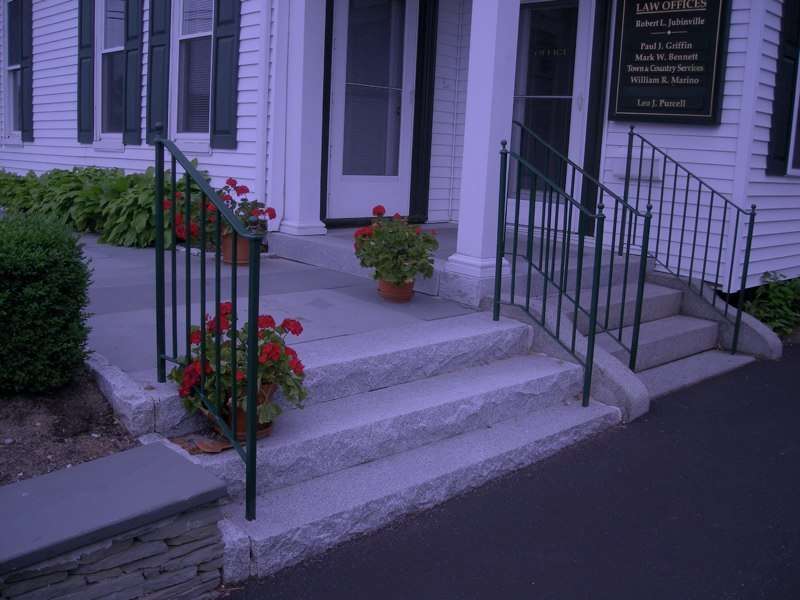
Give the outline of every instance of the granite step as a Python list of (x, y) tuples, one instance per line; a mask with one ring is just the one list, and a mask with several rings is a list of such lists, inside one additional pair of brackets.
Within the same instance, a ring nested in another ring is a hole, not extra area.
[(732, 354), (728, 352), (716, 350), (710, 350), (643, 371), (638, 374), (650, 393), (652, 399), (660, 397), (732, 371), (755, 361), (753, 356), (742, 354)]
[(490, 313), (480, 312), (460, 316), (422, 322), (408, 326), (390, 328), (296, 344), (295, 347), (306, 367), (305, 384), (309, 392), (307, 404), (322, 402), (392, 386), (470, 367), (474, 367), (528, 352), (532, 342), (532, 328), (518, 321), (504, 318), (493, 322)]
[[(307, 480), (424, 445), (541, 409), (574, 401), (581, 395), (582, 369), (577, 365), (542, 355), (527, 355), (514, 357), (492, 363), (312, 405), (303, 410), (287, 410), (280, 418), (271, 437), (259, 441), (257, 457), (257, 484), (259, 493)], [(237, 497), (243, 494), (244, 463), (235, 452), (226, 452), (216, 455), (197, 455), (189, 458), (225, 481), (232, 496)]]
[(236, 582), (251, 576), (262, 577), (317, 554), (355, 536), (378, 528), (404, 515), (431, 507), (490, 480), (541, 460), (568, 446), (620, 423), (620, 412), (615, 408), (596, 403), (584, 408), (576, 401), (503, 421), (493, 426), (474, 430), (434, 443), (259, 495), (257, 519), (251, 522), (245, 521), (243, 504), (233, 503), (225, 508), (228, 518), (220, 523), (226, 548), (224, 565), (225, 581)]
[[(635, 281), (629, 281), (627, 285), (623, 284), (618, 284), (611, 287), (604, 287), (600, 289), (598, 307), (598, 327), (610, 329), (618, 328), (621, 322), (624, 328), (633, 324), (635, 313), (637, 289)], [(649, 283), (645, 283), (644, 290), (644, 299), (642, 307), (642, 319), (643, 323), (677, 315), (680, 310), (682, 295), (680, 290)], [(587, 314), (579, 311), (578, 320), (578, 329), (584, 335), (588, 334), (589, 326), (589, 318)], [(581, 306), (589, 308), (591, 300), (591, 289), (586, 289), (581, 296)], [(623, 293), (625, 300), (623, 304)]]
[[(718, 342), (718, 322), (681, 315), (677, 315), (641, 324), (636, 371), (642, 371), (715, 348)], [(597, 336), (597, 343), (627, 365), (629, 356), (628, 351), (613, 337), (608, 333)], [(629, 348), (632, 337), (633, 327), (629, 326), (622, 329), (622, 339)]]

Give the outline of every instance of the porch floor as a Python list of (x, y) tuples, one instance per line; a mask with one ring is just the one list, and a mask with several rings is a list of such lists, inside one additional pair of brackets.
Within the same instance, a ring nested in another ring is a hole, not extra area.
[[(286, 317), (299, 318), (305, 329), (295, 346), (311, 341), (406, 325), (465, 314), (473, 311), (454, 302), (419, 293), (410, 304), (401, 305), (388, 303), (377, 297), (374, 281), (364, 277), (280, 258), (262, 257), (260, 293), (260, 312), (267, 312), (279, 320)], [(96, 236), (83, 236), (84, 252), (91, 261), (93, 272), (90, 294), (90, 349), (102, 355), (139, 382), (148, 383), (155, 381), (155, 309), (154, 250), (115, 247), (98, 243)], [(199, 322), (199, 257), (192, 256), (192, 313), (194, 322)], [(180, 332), (183, 324), (184, 252), (178, 252), (178, 323)], [(207, 265), (207, 312), (213, 312), (213, 261), (209, 254)], [(245, 304), (247, 268), (238, 268), (240, 311)], [(222, 272), (222, 301), (230, 300), (225, 291), (230, 289), (231, 268), (224, 266)], [(341, 244), (347, 243), (348, 232), (336, 231), (325, 238)]]

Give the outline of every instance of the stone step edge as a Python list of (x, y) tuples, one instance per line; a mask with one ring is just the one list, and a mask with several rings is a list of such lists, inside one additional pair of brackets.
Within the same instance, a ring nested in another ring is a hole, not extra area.
[[(257, 467), (259, 492), (286, 486), (438, 441), (517, 416), (538, 411), (555, 404), (575, 400), (581, 393), (582, 370), (578, 365), (540, 354), (510, 358), (474, 368), (439, 375), (432, 379), (420, 380), (311, 406), (315, 420), (326, 421), (329, 416), (344, 408), (348, 414), (370, 414), (369, 405), (376, 402), (378, 419), (347, 423), (339, 428), (324, 428), (315, 435), (294, 441), (289, 436), (276, 445), (271, 437), (260, 440)], [(217, 455), (197, 455), (189, 458), (227, 482), (230, 495), (237, 497), (243, 493), (244, 466), (239, 456), (230, 451)], [(326, 460), (332, 448), (339, 447), (348, 439), (346, 459)], [(512, 380), (494, 381), (479, 387), (479, 379), (503, 377), (509, 369), (520, 373)], [(421, 400), (412, 405), (394, 402), (396, 397), (410, 397)], [(439, 392), (451, 382), (458, 392), (449, 397)], [(453, 379), (472, 382), (474, 389), (459, 389)], [(307, 418), (303, 411), (292, 411), (290, 417), (300, 423)], [(306, 477), (290, 476), (298, 469), (297, 462), (307, 471)], [(395, 403), (396, 409), (387, 411)]]
[[(715, 350), (707, 350), (678, 360), (638, 372), (637, 375), (651, 394), (651, 400), (665, 396), (738, 369), (755, 361), (755, 357), (745, 354), (732, 355), (729, 351)], [(666, 386), (660, 385), (654, 385), (653, 380), (667, 373), (669, 382)], [(702, 362), (702, 368), (698, 374), (693, 375), (691, 367), (696, 365)], [(724, 358), (728, 360), (720, 360)]]
[[(275, 532), (258, 532), (259, 522), (246, 522), (243, 518), (243, 504), (233, 504), (228, 507), (229, 518), (220, 523), (225, 543), (224, 576), (226, 582), (240, 581), (252, 576), (263, 577), (366, 532), (377, 529), (401, 516), (431, 507), (498, 477), (547, 458), (559, 450), (615, 425), (621, 421), (621, 412), (616, 408), (593, 402), (589, 407), (557, 407), (546, 410), (553, 422), (543, 421), (541, 413), (502, 423), (494, 427), (474, 431), (430, 445), (293, 486), (293, 493), (312, 498), (316, 495), (311, 488), (321, 486), (330, 491), (333, 477), (345, 489), (354, 489), (351, 480), (358, 470), (380, 470), (383, 478), (394, 480), (395, 469), (404, 461), (414, 464), (415, 482), (384, 494), (374, 492), (362, 501), (352, 502), (318, 518)], [(440, 474), (425, 475), (418, 465), (430, 468), (433, 461), (453, 460), (447, 455), (460, 445), (468, 447), (475, 456), (458, 465), (458, 456), (452, 469), (439, 464)], [(270, 515), (269, 506), (276, 506), (272, 491), (259, 497), (262, 514)], [(372, 483), (373, 488), (382, 481), (379, 475)], [(525, 441), (511, 441), (514, 433)], [(491, 444), (500, 444), (500, 449), (490, 449)], [(325, 496), (336, 499), (336, 493)]]

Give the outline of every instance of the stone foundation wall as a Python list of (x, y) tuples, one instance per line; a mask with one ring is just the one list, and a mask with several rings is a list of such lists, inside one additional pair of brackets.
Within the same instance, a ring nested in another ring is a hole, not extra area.
[(37, 564), (0, 576), (0, 600), (88, 600), (99, 599), (130, 600), (141, 598), (152, 600), (168, 599), (203, 600), (216, 596), (214, 591), (221, 583), (223, 545), (217, 523), (222, 517), (218, 501), (214, 502), (109, 538)]

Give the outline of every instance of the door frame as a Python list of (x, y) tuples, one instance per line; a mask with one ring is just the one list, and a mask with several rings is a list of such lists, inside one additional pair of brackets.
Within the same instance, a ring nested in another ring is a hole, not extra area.
[[(438, 0), (427, 0), (420, 3), (418, 26), (414, 105), (414, 116), (412, 126), (412, 152), (411, 159), (409, 221), (415, 223), (427, 222), (428, 211), (435, 74), (438, 15)], [(326, 0), (324, 69), (323, 82), (323, 104), (320, 197), (320, 219), (328, 228), (361, 226), (370, 222), (370, 217), (333, 219), (327, 217), (327, 206), (330, 147), (330, 121), (334, 0)]]

